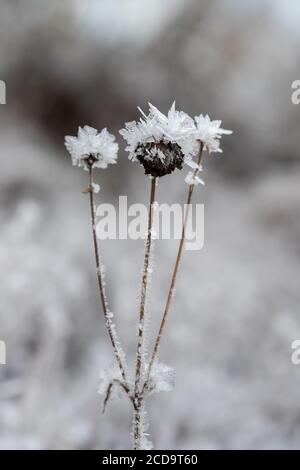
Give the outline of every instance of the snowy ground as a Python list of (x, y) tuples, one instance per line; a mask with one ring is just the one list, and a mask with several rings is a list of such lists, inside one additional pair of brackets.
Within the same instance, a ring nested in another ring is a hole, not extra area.
[[(149, 402), (151, 436), (156, 448), (187, 449), (300, 448), (300, 368), (291, 364), (291, 341), (300, 338), (299, 307), (300, 249), (300, 166), (259, 176), (251, 182), (229, 182), (208, 171), (204, 174), (207, 184), (204, 190), (198, 186), (196, 200), (205, 202), (205, 248), (200, 252), (186, 252), (180, 273), (178, 287), (161, 353), (161, 358), (178, 372), (174, 392), (152, 396)], [(80, 191), (85, 187), (84, 175), (62, 158), (33, 130), (5, 129), (1, 131), (2, 164), (0, 177), (1, 205), (0, 262), (1, 280), (0, 338), (7, 342), (7, 365), (0, 368), (0, 448), (51, 449), (72, 448), (129, 448), (131, 411), (126, 401), (112, 401), (103, 417), (101, 398), (96, 393), (100, 369), (110, 364), (113, 359), (98, 306), (87, 199)], [(125, 349), (132, 361), (136, 340), (137, 290), (142, 262), (143, 242), (105, 242), (104, 256), (108, 271), (109, 293)], [(151, 313), (154, 325), (158, 325), (177, 243), (156, 242), (157, 260), (153, 277)], [(133, 168), (124, 181), (114, 177), (115, 167), (99, 176), (103, 197), (115, 202), (115, 193), (128, 194), (134, 203), (149, 199), (141, 169), (128, 162)], [(158, 193), (159, 200), (184, 199), (183, 173), (160, 182)]]

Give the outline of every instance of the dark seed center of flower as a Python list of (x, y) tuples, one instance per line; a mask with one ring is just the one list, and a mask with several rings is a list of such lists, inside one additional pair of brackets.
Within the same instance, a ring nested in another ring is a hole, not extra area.
[(144, 168), (146, 175), (151, 175), (155, 177), (160, 177), (173, 172), (176, 168), (181, 170), (183, 165), (184, 156), (180, 147), (178, 144), (170, 142), (165, 142), (161, 141), (157, 143), (148, 143), (139, 145), (136, 150), (137, 158)]
[(92, 154), (89, 155), (89, 156), (84, 159), (88, 166), (91, 167), (93, 166), (96, 161), (98, 161), (98, 160), (97, 156), (96, 156)]

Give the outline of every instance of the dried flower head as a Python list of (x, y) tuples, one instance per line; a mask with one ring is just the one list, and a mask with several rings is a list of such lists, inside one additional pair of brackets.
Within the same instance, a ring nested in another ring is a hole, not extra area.
[(118, 145), (115, 141), (115, 137), (111, 134), (105, 128), (100, 132), (93, 128), (85, 125), (83, 128), (79, 127), (78, 132), (78, 137), (68, 136), (65, 137), (65, 145), (71, 156), (73, 165), (81, 166), (85, 170), (96, 167), (99, 168), (106, 169), (109, 164), (113, 164), (117, 162)]
[(220, 145), (220, 140), (223, 135), (228, 135), (232, 134), (232, 130), (227, 130), (220, 127), (222, 122), (221, 120), (214, 120), (212, 121), (208, 115), (204, 116), (202, 114), (199, 116), (195, 116), (196, 127), (195, 138), (203, 143), (204, 149), (209, 151), (209, 153), (216, 152), (222, 152)]
[(145, 168), (145, 174), (155, 177), (160, 177), (171, 173), (176, 169), (182, 169), (183, 163), (188, 163), (192, 158), (195, 153), (197, 143), (194, 136), (196, 128), (193, 119), (184, 112), (175, 110), (175, 101), (166, 116), (149, 102), (149, 114), (145, 115), (141, 109), (142, 117), (139, 122), (134, 121), (126, 124), (124, 129), (120, 130), (120, 133), (127, 142), (126, 150), (129, 152), (129, 159), (133, 161), (138, 161)]

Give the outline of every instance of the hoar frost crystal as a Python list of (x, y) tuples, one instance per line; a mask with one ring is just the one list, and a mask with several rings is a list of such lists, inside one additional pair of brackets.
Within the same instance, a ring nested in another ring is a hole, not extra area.
[(65, 136), (65, 145), (71, 156), (73, 165), (76, 165), (83, 168), (84, 170), (88, 170), (89, 166), (96, 168), (106, 169), (109, 164), (115, 164), (117, 161), (118, 145), (115, 141), (115, 137), (104, 128), (100, 133), (95, 129), (89, 126), (84, 126), (83, 128), (79, 127), (77, 137), (69, 136)]

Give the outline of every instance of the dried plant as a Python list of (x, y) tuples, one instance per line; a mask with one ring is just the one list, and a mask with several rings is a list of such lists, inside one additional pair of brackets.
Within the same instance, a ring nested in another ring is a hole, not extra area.
[[(110, 311), (105, 291), (104, 275), (105, 269), (102, 263), (99, 244), (96, 233), (96, 212), (93, 195), (99, 191), (100, 187), (94, 183), (93, 177), (95, 168), (107, 168), (108, 164), (114, 164), (117, 160), (118, 146), (113, 135), (104, 129), (100, 132), (88, 126), (79, 129), (77, 137), (65, 137), (65, 145), (71, 155), (73, 164), (81, 167), (89, 173), (89, 184), (85, 191), (89, 196), (92, 230), (100, 304), (103, 311), (106, 326), (117, 364), (101, 373), (99, 392), (104, 395), (103, 412), (113, 392), (120, 392), (127, 396), (133, 407), (133, 427), (132, 432), (133, 448), (136, 450), (153, 448), (147, 433), (148, 423), (145, 404), (147, 396), (155, 392), (172, 390), (174, 382), (174, 370), (166, 365), (158, 361), (159, 350), (174, 293), (177, 275), (183, 251), (189, 214), (195, 185), (205, 184), (199, 176), (202, 166), (204, 152), (221, 152), (220, 139), (223, 134), (230, 134), (232, 132), (221, 128), (221, 121), (211, 121), (209, 117), (201, 115), (193, 119), (182, 111), (176, 111), (174, 102), (167, 116), (150, 104), (148, 116), (140, 109), (142, 116), (140, 120), (127, 123), (120, 133), (127, 142), (126, 149), (129, 153), (129, 159), (140, 164), (150, 180), (150, 190), (147, 231), (142, 276), (139, 308), (138, 331), (134, 379), (129, 376), (126, 362), (126, 358), (120, 343), (113, 320), (114, 314)], [(146, 309), (151, 269), (156, 186), (159, 178), (182, 169), (184, 164), (192, 168), (184, 180), (188, 185), (187, 203), (178, 250), (172, 274), (166, 302), (157, 336), (150, 357), (145, 352), (145, 346), (147, 330)]]

